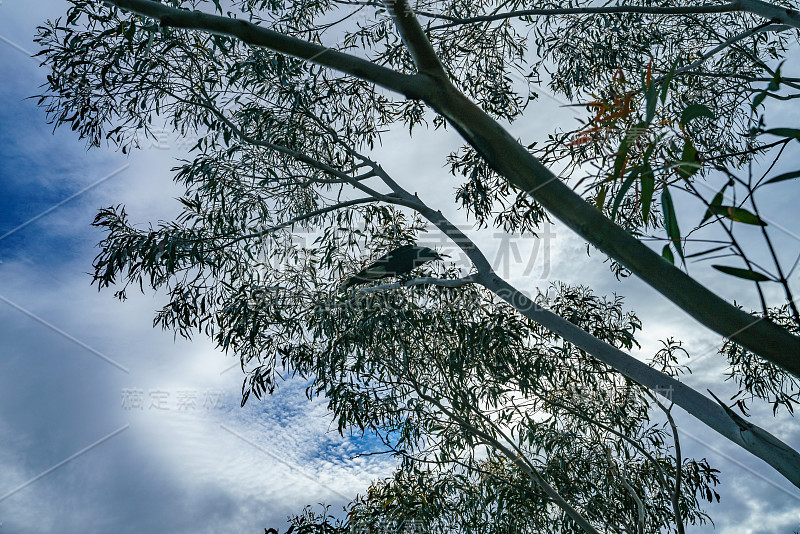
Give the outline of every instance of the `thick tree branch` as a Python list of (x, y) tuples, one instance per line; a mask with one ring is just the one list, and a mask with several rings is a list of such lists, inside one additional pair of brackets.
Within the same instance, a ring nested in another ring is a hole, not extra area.
[(791, 26), (796, 28), (800, 28), (800, 13), (796, 10), (776, 5), (760, 0), (734, 0), (732, 3), (740, 6), (741, 11), (745, 11), (763, 17), (763, 18)]
[(515, 140), (495, 121), (453, 87), (444, 87), (429, 100), (431, 106), (448, 119), (462, 135), (487, 161), (494, 170), (508, 179), (511, 184), (535, 198), (540, 204), (584, 239), (622, 264), (697, 320), (711, 329), (800, 377), (800, 339), (770, 321), (754, 317), (733, 306), (678, 269), (614, 223), (573, 191)]
[[(532, 196), (554, 215), (590, 243), (629, 269), (704, 325), (800, 377), (800, 339), (770, 321), (754, 317), (733, 306), (672, 265), (607, 218), (563, 183), (523, 147), (499, 124), (442, 77), (423, 74), (415, 76), (400, 74), (367, 61), (297, 39), (239, 20), (170, 8), (150, 0), (103, 0), (108, 4), (132, 10), (142, 15), (155, 18), (167, 24), (236, 37), (249, 44), (265, 47), (348, 73), (413, 98), (421, 98), (449, 121), (486, 160), (492, 168), (508, 179), (511, 184)], [(407, 18), (413, 15), (404, 0), (395, 0), (395, 11), (404, 13), (400, 26), (410, 28)], [(783, 10), (788, 18), (792, 10)], [(415, 44), (417, 36), (407, 41)], [(752, 3), (758, 0), (737, 0)], [(416, 54), (425, 54), (421, 48)]]
[[(495, 170), (508, 179), (510, 183), (534, 197), (547, 209), (586, 240), (621, 263), (702, 323), (733, 341), (800, 376), (800, 340), (775, 324), (752, 316), (731, 305), (664, 260), (650, 249), (609, 220), (569, 188), (510, 136), (501, 126), (444, 79), (425, 76), (409, 77), (372, 64), (367, 61), (288, 37), (254, 25), (232, 19), (173, 9), (149, 0), (105, 0), (110, 4), (134, 10), (142, 15), (179, 23), (185, 27), (237, 37), (252, 45), (263, 46), (349, 73), (411, 97), (422, 98), (446, 118)], [(673, 379), (666, 384), (663, 375), (615, 348), (604, 344), (574, 325), (549, 312), (545, 314), (521, 293), (497, 277), (487, 277), (484, 286), (497, 292), (525, 314), (621, 372), (648, 387), (656, 389), (672, 385), (676, 403), (733, 441), (760, 456), (800, 488), (800, 455), (767, 432), (735, 433), (730, 430), (730, 418), (717, 406), (710, 410), (708, 399)], [(397, 11), (406, 11), (399, 0)], [(523, 296), (522, 305), (514, 300)]]
[[(451, 282), (479, 283), (496, 294), (525, 316), (602, 361), (633, 381), (661, 394), (668, 392), (669, 400), (703, 422), (711, 428), (770, 464), (794, 484), (800, 488), (800, 454), (765, 430), (751, 424), (749, 435), (740, 432), (741, 425), (711, 400), (672, 377), (656, 370), (619, 349), (593, 336), (567, 320), (540, 306), (499, 277), (478, 247), (439, 211), (432, 210), (417, 195), (412, 195), (401, 186), (379, 165), (337, 139), (355, 157), (366, 163), (392, 190), (395, 197), (405, 199), (409, 204), (416, 203), (414, 209), (438, 228), (462, 250), (477, 268), (477, 273)], [(369, 288), (373, 290), (403, 287), (402, 283)]]
[(495, 274), (488, 276), (477, 274), (479, 283), (495, 293), (525, 316), (555, 333), (632, 380), (660, 394), (730, 440), (746, 449), (772, 466), (796, 486), (800, 488), (800, 454), (767, 431), (748, 423), (748, 427), (743, 432), (742, 425), (717, 404), (695, 390), (672, 377), (660, 372), (613, 346), (596, 338), (572, 323), (539, 305)]
[[(720, 406), (698, 392), (667, 375), (654, 369), (630, 355), (595, 337), (563, 318), (537, 304), (499, 277), (478, 247), (440, 212), (432, 209), (417, 196), (410, 194), (378, 164), (360, 153), (334, 134), (335, 141), (343, 146), (355, 158), (363, 162), (393, 190), (393, 198), (402, 199), (409, 205), (438, 228), (464, 252), (476, 268), (478, 273), (450, 282), (460, 285), (477, 282), (496, 294), (524, 315), (605, 363), (635, 382), (658, 392), (669, 392), (669, 400), (703, 422), (716, 431), (770, 464), (800, 488), (800, 454), (761, 428), (753, 426), (751, 435), (743, 436), (739, 431), (740, 425), (728, 416)], [(406, 284), (398, 283), (369, 288), (371, 291), (398, 288)]]
[[(534, 198), (560, 220), (593, 245), (629, 269), (700, 322), (713, 330), (800, 377), (800, 339), (768, 320), (754, 317), (730, 304), (678, 269), (614, 223), (573, 191), (515, 140), (505, 129), (463, 94), (445, 78), (436, 78), (437, 82), (424, 100), (448, 120), (485, 159), (490, 166), (512, 184)], [(410, 10), (406, 0), (394, 0), (395, 11), (406, 13), (404, 19), (409, 17)], [(398, 26), (409, 24), (398, 20)]]
[(419, 71), (435, 77), (446, 78), (446, 74), (440, 61), (429, 41), (422, 29), (410, 6), (406, 0), (385, 0), (385, 4), (394, 21), (401, 38), (409, 51)]
[(430, 31), (460, 25), (496, 21), (523, 17), (592, 14), (599, 15), (624, 14), (667, 15), (684, 15), (715, 14), (737, 12), (748, 12), (762, 17), (768, 20), (800, 28), (800, 15), (797, 11), (758, 0), (735, 0), (725, 4), (685, 6), (638, 6), (628, 5), (518, 10), (509, 12), (460, 18), (424, 11), (417, 11), (416, 13), (427, 18), (447, 20), (447, 23), (429, 27)]
[(142, 16), (158, 20), (161, 26), (203, 31), (214, 34), (238, 39), (245, 43), (255, 46), (263, 47), (342, 72), (404, 95), (411, 99), (420, 99), (423, 93), (420, 81), (414, 76), (399, 73), (389, 68), (374, 64), (368, 60), (283, 34), (246, 21), (202, 12), (178, 9), (150, 0), (102, 0), (107, 5), (124, 9)]

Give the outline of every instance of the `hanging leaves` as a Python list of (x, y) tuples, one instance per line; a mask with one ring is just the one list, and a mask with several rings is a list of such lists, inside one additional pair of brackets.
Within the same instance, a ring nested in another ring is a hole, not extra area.
[(680, 122), (681, 126), (685, 126), (690, 122), (695, 119), (703, 117), (713, 120), (714, 116), (713, 112), (706, 106), (702, 104), (693, 104), (684, 109), (681, 115)]
[(655, 187), (655, 179), (653, 171), (649, 164), (645, 164), (641, 177), (641, 199), (642, 215), (644, 224), (647, 224), (649, 219), (651, 205)]
[(780, 182), (800, 177), (800, 170), (794, 171), (782, 174), (767, 180), (760, 185), (767, 185), (767, 184)]
[(689, 139), (685, 140), (680, 162), (676, 166), (676, 170), (681, 178), (688, 179), (699, 171), (701, 167), (699, 160), (697, 150)]
[(794, 139), (800, 142), (800, 129), (790, 128), (774, 128), (772, 129), (764, 130), (763, 133), (782, 137)]
[(772, 279), (761, 273), (748, 269), (739, 268), (719, 265), (712, 265), (712, 267), (723, 273), (740, 278), (750, 280), (757, 282), (762, 282), (771, 281)]
[(668, 236), (679, 255), (683, 259), (684, 257), (681, 242), (681, 237), (671, 195), (668, 187), (665, 187), (662, 192), (661, 199), (663, 215), (664, 215), (664, 225)]
[(727, 218), (733, 221), (752, 225), (767, 226), (767, 223), (760, 219), (759, 217), (745, 209), (733, 206), (728, 206), (718, 205), (720, 206), (711, 205), (708, 210), (714, 214)]
[(724, 193), (727, 188), (730, 184), (730, 182), (726, 182), (720, 190), (715, 195), (711, 202), (709, 207), (700, 222), (701, 225), (707, 220), (714, 215), (714, 208), (721, 206), (722, 202), (724, 198)]
[(625, 195), (630, 188), (633, 183), (638, 175), (638, 169), (632, 169), (628, 176), (620, 188), (615, 198), (610, 216), (613, 221), (616, 217), (618, 209)]
[(674, 264), (674, 256), (672, 252), (669, 244), (663, 246), (662, 253), (662, 257), (669, 262), (669, 263)]

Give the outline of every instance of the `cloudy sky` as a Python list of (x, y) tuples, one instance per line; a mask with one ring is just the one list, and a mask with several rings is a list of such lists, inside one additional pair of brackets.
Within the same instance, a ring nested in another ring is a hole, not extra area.
[[(55, 0), (1, 0), (0, 5), (0, 259), (0, 533), (163, 532), (185, 533), (216, 532), (261, 533), (266, 526), (282, 527), (288, 514), (300, 511), (304, 505), (326, 502), (336, 511), (371, 481), (391, 473), (392, 460), (355, 456), (374, 447), (372, 440), (340, 437), (331, 428), (323, 403), (306, 401), (301, 383), (286, 383), (271, 398), (239, 408), (241, 373), (232, 360), (201, 338), (188, 342), (151, 327), (153, 312), (164, 300), (159, 294), (134, 295), (124, 304), (90, 286), (88, 273), (101, 234), (89, 226), (98, 208), (124, 203), (133, 221), (145, 222), (174, 217), (180, 192), (172, 183), (169, 169), (186, 146), (171, 134), (129, 156), (103, 149), (88, 151), (71, 131), (54, 131), (29, 98), (44, 80), (44, 73), (28, 55), (36, 50), (32, 39), (38, 22), (61, 15), (65, 4)], [(714, 347), (720, 340), (635, 279), (617, 282), (597, 257), (586, 257), (585, 245), (565, 228), (554, 224), (540, 239), (508, 239), (491, 231), (474, 234), (502, 274), (528, 292), (554, 279), (586, 284), (603, 294), (620, 293), (645, 322), (640, 358), (649, 357), (667, 335), (681, 338), (692, 355), (694, 374), (685, 380), (702, 391), (710, 386), (720, 397), (733, 391), (724, 381)], [(721, 472), (721, 503), (706, 506), (717, 526), (694, 529), (698, 532), (746, 533), (789, 532), (800, 528), (800, 492), (760, 461), (687, 417), (680, 417), (685, 456), (705, 457)], [(452, 134), (423, 135), (409, 144), (404, 132), (391, 132), (375, 153), (387, 169), (430, 203), (463, 222), (451, 199), (455, 183), (443, 167), (443, 155), (459, 142)], [(776, 208), (769, 216), (786, 230), (778, 238), (787, 259), (800, 251), (800, 241), (795, 237), (797, 189), (785, 188), (766, 201)], [(531, 140), (572, 119), (556, 100), (543, 95), (530, 114), (538, 123), (516, 124), (514, 133)], [(756, 409), (752, 419), (796, 447), (800, 447), (800, 425), (785, 415), (773, 418), (768, 409)], [(713, 289), (727, 295), (749, 295), (748, 287), (705, 271), (693, 273)], [(797, 111), (785, 106), (780, 116), (784, 126), (797, 125)]]

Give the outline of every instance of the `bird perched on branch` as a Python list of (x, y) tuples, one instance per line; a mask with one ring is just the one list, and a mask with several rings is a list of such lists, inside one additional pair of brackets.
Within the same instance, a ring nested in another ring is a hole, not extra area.
[(443, 258), (430, 248), (411, 245), (404, 245), (389, 252), (355, 275), (349, 278), (343, 286), (343, 289), (381, 279), (394, 276), (404, 275), (427, 262), (434, 260), (442, 260)]

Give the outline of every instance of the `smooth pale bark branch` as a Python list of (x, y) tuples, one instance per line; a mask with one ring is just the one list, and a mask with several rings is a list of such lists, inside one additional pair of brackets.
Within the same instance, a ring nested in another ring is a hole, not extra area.
[(579, 327), (536, 303), (521, 292), (503, 280), (495, 273), (486, 257), (462, 231), (448, 220), (442, 213), (429, 207), (418, 197), (405, 190), (377, 163), (353, 150), (353, 155), (368, 164), (373, 170), (393, 191), (394, 197), (405, 200), (407, 204), (418, 204), (414, 209), (433, 224), (462, 250), (477, 269), (477, 273), (459, 280), (482, 285), (504, 300), (523, 315), (598, 359), (635, 382), (667, 397), (670, 401), (714, 430), (768, 463), (796, 486), (800, 488), (800, 454), (792, 448), (765, 430), (741, 419), (729, 410), (674, 378), (651, 367), (623, 351), (593, 336)]
[(500, 125), (454, 88), (442, 87), (430, 101), (432, 107), (448, 118), (465, 139), (486, 159), (490, 166), (516, 187), (532, 196), (546, 209), (587, 241), (626, 267), (701, 323), (723, 336), (800, 377), (800, 339), (770, 321), (755, 317), (735, 307), (706, 288), (657, 254), (606, 217), (572, 190), (509, 135)]
[(420, 98), (445, 117), (494, 169), (516, 187), (528, 193), (560, 220), (593, 245), (629, 269), (704, 325), (800, 377), (800, 340), (772, 322), (754, 317), (733, 306), (672, 265), (608, 219), (569, 188), (516, 141), (502, 127), (459, 91), (432, 65), (434, 53), (406, 2), (389, 2), (396, 17), (399, 32), (405, 44), (419, 48), (412, 54), (431, 70), (414, 76), (398, 73), (365, 60), (281, 34), (244, 21), (193, 11), (179, 10), (148, 0), (104, 0), (108, 4), (131, 10), (141, 15), (158, 19), (162, 24), (205, 31), (235, 37), (249, 44), (268, 48), (351, 74), (411, 98)]
[(247, 44), (266, 48), (342, 72), (402, 94), (411, 99), (421, 99), (423, 95), (418, 79), (412, 75), (403, 74), (361, 58), (277, 32), (243, 20), (209, 14), (199, 11), (192, 11), (174, 8), (151, 0), (103, 0), (103, 4), (120, 8), (139, 15), (158, 20), (161, 26), (203, 31), (209, 33), (238, 39)]
[[(456, 88), (446, 76), (439, 76), (433, 71), (420, 73), (434, 80), (433, 89), (424, 100), (448, 120), (491, 167), (516, 187), (533, 197), (547, 210), (590, 243), (623, 265), (707, 327), (800, 377), (800, 339), (770, 321), (755, 317), (735, 307), (706, 288), (657, 254), (612, 221), (574, 192), (512, 137), (502, 126)], [(428, 56), (435, 53), (407, 4), (406, 0), (387, 0), (393, 7), (393, 13), (403, 13), (394, 20), (405, 46), (421, 46), (414, 56)]]
[(419, 15), (430, 18), (450, 21), (448, 23), (430, 27), (430, 30), (440, 29), (458, 25), (503, 20), (520, 17), (593, 14), (597, 15), (610, 14), (682, 15), (715, 14), (737, 12), (748, 12), (775, 22), (780, 22), (800, 29), (800, 15), (798, 11), (758, 0), (735, 0), (726, 4), (712, 5), (678, 6), (643, 6), (625, 5), (607, 6), (516, 10), (510, 12), (461, 18), (444, 15), (423, 11), (416, 11)]
[(753, 14), (760, 16), (766, 19), (792, 26), (796, 28), (800, 28), (800, 13), (796, 10), (782, 6), (775, 5), (761, 0), (735, 0), (731, 2), (741, 7), (741, 10)]
[[(703, 324), (750, 350), (800, 376), (800, 339), (769, 321), (759, 320), (731, 305), (686, 275), (608, 219), (569, 188), (518, 143), (496, 122), (450, 84), (448, 80), (425, 73), (412, 76), (397, 73), (356, 57), (334, 51), (238, 20), (171, 8), (149, 0), (104, 0), (108, 4), (132, 10), (141, 15), (167, 21), (173, 25), (236, 37), (249, 44), (268, 48), (351, 74), (412, 98), (421, 98), (444, 116), (485, 159), (512, 184), (535, 197), (545, 208), (589, 242), (624, 265)], [(603, 343), (576, 326), (549, 312), (542, 314), (529, 305), (519, 311), (641, 384), (654, 390), (673, 385), (673, 402), (717, 431), (766, 461), (800, 488), (800, 455), (766, 431), (741, 430), (720, 407), (695, 391), (611, 346)], [(504, 291), (508, 299), (521, 293), (498, 278), (491, 278), (483, 284), (494, 291)], [(409, 11), (398, 26), (402, 33), (420, 28)], [(419, 36), (403, 35), (405, 43), (420, 43)], [(401, 6), (394, 13), (407, 13), (406, 8)]]
[(684, 529), (683, 520), (680, 514), (680, 509), (679, 502), (682, 473), (682, 458), (680, 440), (677, 426), (671, 413), (671, 407), (666, 407), (657, 399), (655, 395), (650, 394), (651, 397), (662, 410), (665, 414), (670, 425), (672, 433), (676, 460), (675, 485), (671, 500), (676, 519), (677, 534), (684, 534)]
[(526, 317), (541, 325), (629, 378), (661, 395), (736, 444), (744, 448), (768, 463), (796, 486), (800, 488), (800, 454), (773, 435), (760, 427), (743, 425), (728, 414), (724, 408), (685, 384), (672, 377), (660, 372), (617, 348), (596, 338), (571, 322), (542, 307), (492, 272), (489, 276), (477, 275), (479, 283), (496, 294)]
[(412, 26), (412, 31), (400, 32), (405, 45), (412, 57), (417, 68), (422, 72), (426, 72), (436, 76), (446, 77), (446, 72), (437, 55), (432, 51), (427, 37), (422, 30), (408, 2), (401, 2), (385, 1), (384, 5), (396, 24), (400, 23)]

